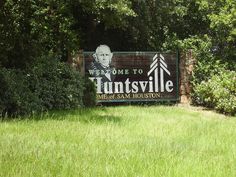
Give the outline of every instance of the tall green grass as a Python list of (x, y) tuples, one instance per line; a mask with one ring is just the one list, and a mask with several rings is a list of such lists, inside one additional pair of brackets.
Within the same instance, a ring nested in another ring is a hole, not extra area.
[(155, 106), (144, 107), (138, 106), (122, 106), (118, 107), (102, 107), (90, 109), (80, 109), (72, 111), (59, 111), (31, 119), (4, 121), (0, 122), (0, 177), (55, 176), (76, 176), (108, 177), (112, 176), (125, 177), (156, 177), (160, 176), (169, 177), (232, 177), (236, 176), (236, 117), (229, 118), (218, 114), (207, 111), (199, 111), (191, 108)]

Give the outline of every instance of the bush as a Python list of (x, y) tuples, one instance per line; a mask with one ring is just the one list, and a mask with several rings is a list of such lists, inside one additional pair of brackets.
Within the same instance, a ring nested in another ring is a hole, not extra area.
[(55, 59), (49, 58), (44, 58), (43, 60), (39, 60), (36, 64), (26, 71), (11, 69), (0, 68), (0, 116), (4, 116), (6, 115), (13, 116), (28, 115), (26, 114), (36, 113), (48, 110), (57, 109), (69, 109), (78, 107), (83, 105), (82, 101), (83, 91), (83, 81), (81, 77), (79, 72), (72, 69), (68, 64), (56, 61)]
[(195, 104), (205, 106), (216, 109), (218, 111), (229, 114), (235, 114), (236, 110), (235, 111), (236, 102), (235, 98), (236, 90), (236, 82), (231, 79), (235, 77), (235, 63), (227, 58), (224, 58), (224, 60), (217, 55), (219, 48), (216, 47), (210, 37), (206, 35), (203, 36), (193, 36), (187, 39), (178, 42), (179, 49), (184, 50), (191, 48), (193, 52), (193, 54), (197, 61), (194, 70), (191, 80), (192, 86), (193, 84), (192, 103)]
[(85, 106), (90, 107), (95, 106), (96, 104), (96, 91), (95, 84), (87, 77), (85, 77), (84, 81), (85, 85), (84, 87), (83, 102)]
[(28, 80), (30, 84), (30, 88), (42, 101), (42, 105), (45, 109), (49, 110), (54, 109), (69, 109), (78, 107), (83, 105), (82, 101), (83, 89), (83, 81), (81, 77), (79, 72), (72, 69), (69, 65), (65, 63), (59, 62), (52, 58), (43, 58), (31, 69), (29, 71), (29, 75)]
[(227, 114), (235, 115), (236, 113), (236, 72), (227, 70), (223, 70), (219, 73), (214, 75), (207, 81), (202, 81), (201, 83), (194, 86), (194, 92), (193, 96), (195, 97), (196, 103), (210, 107)]
[(1, 94), (0, 101), (0, 115), (3, 116), (9, 115), (10, 116), (15, 116), (29, 114), (34, 112), (38, 112), (42, 110), (41, 103), (40, 99), (29, 89), (29, 85), (27, 81), (27, 76), (24, 72), (17, 70), (0, 68), (0, 96)]

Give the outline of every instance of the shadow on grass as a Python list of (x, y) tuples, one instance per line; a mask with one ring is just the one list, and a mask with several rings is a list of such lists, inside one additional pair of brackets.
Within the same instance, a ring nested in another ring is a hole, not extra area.
[(139, 107), (148, 106), (160, 106), (158, 105), (165, 106), (173, 106), (177, 104), (177, 101), (135, 101), (133, 102), (115, 102), (99, 103), (98, 105), (110, 107), (115, 106), (141, 106)]
[(81, 108), (76, 110), (64, 111), (56, 111), (51, 112), (53, 119), (59, 120), (78, 121), (85, 123), (99, 123), (110, 122), (117, 123), (121, 121), (121, 117), (112, 114), (112, 112), (108, 111), (106, 107), (95, 107), (93, 108)]
[(9, 117), (7, 117), (0, 119), (0, 122), (6, 122), (25, 121), (32, 121), (30, 120), (37, 121), (49, 120), (64, 121), (72, 121), (86, 123), (109, 123), (107, 122), (117, 123), (121, 122), (121, 117), (117, 116), (115, 116), (112, 112), (108, 111), (106, 107), (95, 107), (91, 108), (80, 108), (72, 110), (55, 110), (29, 116), (19, 117), (15, 118)]

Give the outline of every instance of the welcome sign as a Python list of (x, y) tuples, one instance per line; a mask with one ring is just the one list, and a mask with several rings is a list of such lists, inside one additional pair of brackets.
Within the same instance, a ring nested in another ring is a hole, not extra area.
[(97, 92), (97, 98), (98, 102), (119, 102), (142, 101), (147, 101), (178, 100), (178, 58), (177, 53), (140, 52), (112, 52), (108, 46), (100, 44), (94, 52), (84, 52), (85, 72), (94, 83), (95, 83)]

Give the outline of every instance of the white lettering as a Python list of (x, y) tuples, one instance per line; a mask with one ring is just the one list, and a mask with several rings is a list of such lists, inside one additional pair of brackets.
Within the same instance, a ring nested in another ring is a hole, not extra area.
[(163, 92), (164, 92), (164, 72), (162, 68), (160, 70), (160, 91)]
[(135, 76), (136, 74), (138, 69), (133, 69), (133, 72)]
[(144, 72), (143, 71), (142, 69), (139, 69), (138, 72), (140, 75)]
[(149, 79), (149, 92), (153, 92), (153, 77), (150, 76)]
[(115, 93), (124, 93), (123, 84), (122, 82), (114, 82), (115, 86)]
[(135, 81), (133, 82), (132, 83), (132, 93), (137, 93), (138, 91), (138, 83), (139, 82)]
[(141, 87), (143, 93), (144, 92), (145, 92), (147, 84), (148, 84), (148, 81), (140, 81), (139, 83)]
[(167, 92), (172, 92), (173, 90), (173, 82), (170, 80), (166, 82), (166, 88)]
[(113, 93), (112, 82), (104, 82), (104, 93), (108, 94), (112, 94)]
[(129, 83), (130, 85), (129, 77), (125, 82), (125, 88), (126, 92), (124, 93), (130, 93), (131, 91), (129, 88)]

